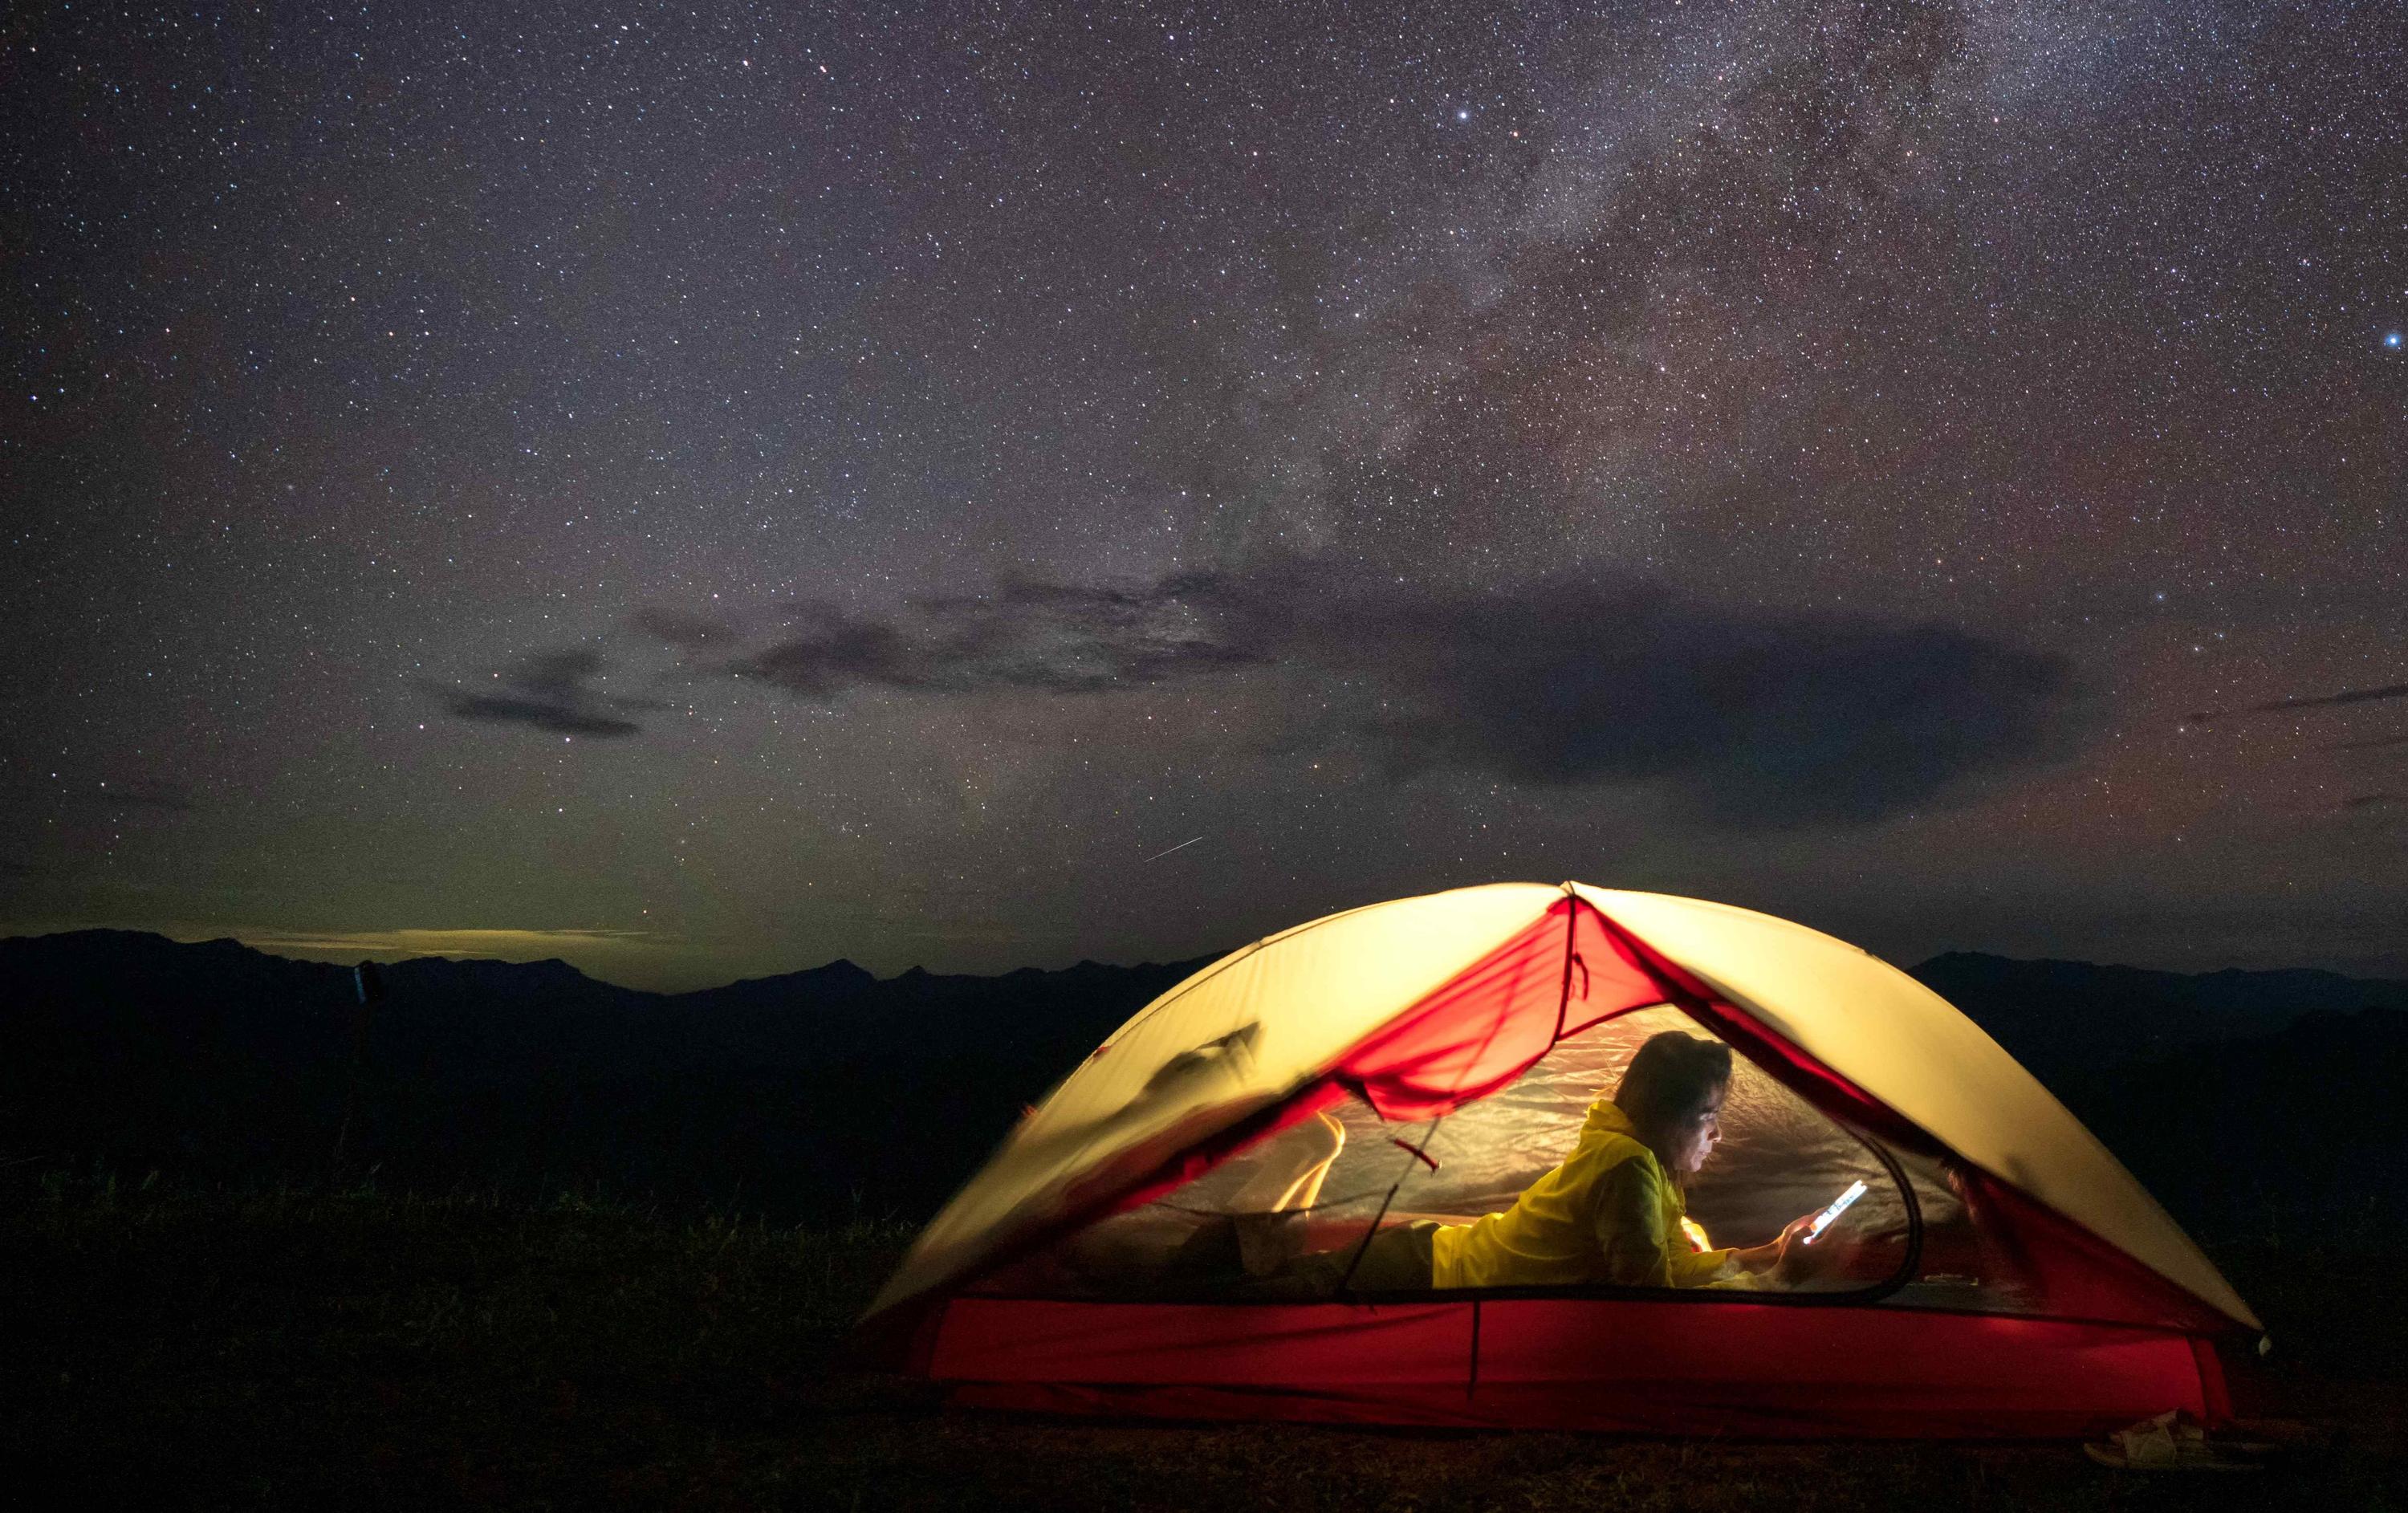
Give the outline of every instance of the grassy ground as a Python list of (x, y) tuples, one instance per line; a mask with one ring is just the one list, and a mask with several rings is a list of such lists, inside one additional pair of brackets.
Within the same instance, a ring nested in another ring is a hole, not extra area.
[(2401, 1258), (2255, 1243), (2217, 1256), (2286, 1344), (2268, 1381), (2272, 1409), (2326, 1421), (2341, 1433), (2334, 1449), (2289, 1468), (2237, 1477), (2117, 1477), (2065, 1447), (1723, 1446), (1567, 1436), (1082, 1423), (946, 1412), (916, 1383), (843, 1376), (829, 1365), (838, 1337), (898, 1255), (906, 1235), (891, 1224), (786, 1231), (723, 1220), (680, 1223), (626, 1207), (569, 1200), (537, 1211), (464, 1197), (431, 1202), (367, 1193), (232, 1195), (139, 1191), (55, 1177), (15, 1182), (0, 1203), (0, 1423), (50, 1468), (61, 1506), (303, 1506), (1061, 1507), (1065, 1508), (1670, 1509), (2398, 1507), (2408, 1505), (2398, 1362), (2408, 1346), (2408, 1303), (2365, 1281), (2400, 1276)]

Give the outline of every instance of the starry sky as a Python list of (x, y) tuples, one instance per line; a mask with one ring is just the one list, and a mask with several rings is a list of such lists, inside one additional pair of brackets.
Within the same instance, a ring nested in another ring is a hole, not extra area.
[(1948, 4), (563, 6), (15, 7), (0, 34), (7, 659), (0, 663), (0, 934), (111, 924), (309, 955), (559, 955), (616, 982), (681, 989), (850, 957), (882, 973), (1190, 957), (1353, 904), (1482, 880), (1580, 878), (1769, 908), (1908, 963), (1946, 948), (2202, 968), (2300, 963), (2408, 976), (2408, 9), (2393, 5), (1992, 0)]

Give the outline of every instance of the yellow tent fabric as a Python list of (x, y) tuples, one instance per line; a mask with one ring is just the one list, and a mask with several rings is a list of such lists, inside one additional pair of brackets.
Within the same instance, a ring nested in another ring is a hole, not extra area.
[(1847, 944), (1787, 921), (1706, 901), (1570, 884), (1497, 883), (1383, 903), (1328, 916), (1256, 942), (1203, 969), (1142, 1008), (1047, 1096), (926, 1229), (872, 1307), (872, 1314), (961, 1281), (992, 1257), (1056, 1221), (1096, 1178), (1166, 1159), (1310, 1087), (1337, 1058), (1494, 949), (1541, 921), (1569, 890), (1716, 992), (1976, 1165), (2053, 1207), (2229, 1318), (2256, 1329), (2258, 1319), (2186, 1235), (2082, 1124), (1972, 1021), (1902, 972)]

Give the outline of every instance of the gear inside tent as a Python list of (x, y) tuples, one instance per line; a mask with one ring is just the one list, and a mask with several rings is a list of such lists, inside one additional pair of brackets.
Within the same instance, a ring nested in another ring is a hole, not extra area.
[[(1147, 1006), (1068, 1075), (924, 1232), (862, 1325), (874, 1354), (942, 1382), (961, 1404), (1063, 1412), (1772, 1435), (2044, 1436), (2088, 1434), (2175, 1408), (2214, 1424), (2230, 1413), (2213, 1342), (2260, 1330), (2247, 1305), (2140, 1185), (2054, 1097), (1969, 1019), (1901, 972), (1850, 945), (1782, 920), (1710, 902), (1567, 884), (1496, 884), (1374, 905), (1300, 925), (1219, 960)], [(1729, 1047), (1732, 1068), (1717, 1148), (1678, 1200), (1690, 1249), (1757, 1247), (1844, 1192), (1860, 1195), (1823, 1235), (1812, 1269), (1635, 1286), (1573, 1267), (1500, 1285), (1444, 1285), (1448, 1267), (1372, 1264), (1405, 1229), (1440, 1249), (1546, 1178), (1595, 1125), (1640, 1045), (1671, 1028)]]

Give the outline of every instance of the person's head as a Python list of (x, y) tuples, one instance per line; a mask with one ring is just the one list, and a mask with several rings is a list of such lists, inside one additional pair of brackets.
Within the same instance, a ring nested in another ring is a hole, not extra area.
[(1676, 1181), (1694, 1175), (1701, 1168), (1720, 1136), (1719, 1116), (1732, 1075), (1732, 1057), (1729, 1046), (1672, 1030), (1652, 1036), (1639, 1048), (1612, 1097), (1639, 1135)]

